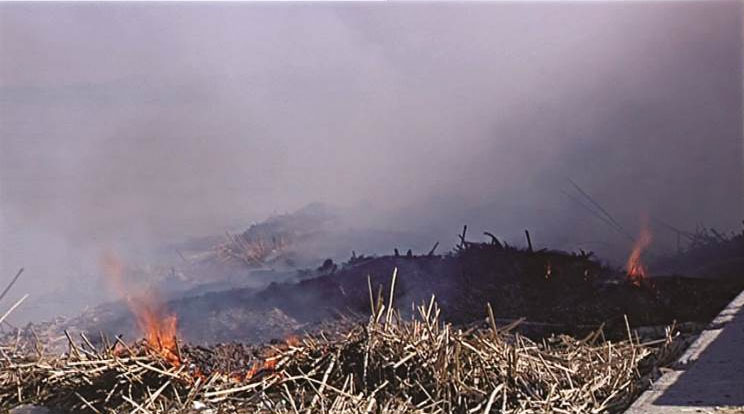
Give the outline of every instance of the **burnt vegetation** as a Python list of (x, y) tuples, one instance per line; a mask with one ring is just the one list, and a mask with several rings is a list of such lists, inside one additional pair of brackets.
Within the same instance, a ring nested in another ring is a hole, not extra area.
[(238, 413), (457, 413), (484, 412), (521, 413), (560, 410), (575, 412), (617, 412), (626, 406), (651, 378), (657, 377), (659, 367), (671, 362), (686, 341), (669, 328), (660, 339), (641, 343), (626, 325), (628, 338), (613, 343), (605, 341), (601, 328), (582, 339), (556, 335), (536, 342), (513, 332), (519, 321), (500, 327), (490, 310), (486, 323), (459, 328), (439, 320), (440, 312), (433, 297), (416, 308), (413, 318), (404, 318), (393, 307), (394, 290), (379, 294), (371, 304), (368, 322), (337, 324), (334, 329), (257, 348), (233, 345), (210, 347), (177, 346), (178, 360), (173, 361), (144, 341), (128, 345), (117, 338), (113, 343), (103, 336), (97, 347), (83, 334), (78, 342), (68, 336), (69, 351), (60, 355), (47, 355), (40, 349), (30, 352), (17, 344), (0, 348), (4, 358), (0, 379), (0, 408), (10, 408), (29, 402), (74, 412), (112, 413), (133, 410), (157, 413), (233, 412)]
[[(125, 339), (138, 336), (135, 318), (121, 315), (125, 306), (96, 308), (74, 319), (63, 319), (4, 331), (0, 372), (0, 408), (9, 409), (24, 404), (46, 405), (74, 412), (109, 413), (135, 410), (152, 413), (213, 412), (461, 413), (472, 412), (620, 412), (691, 342), (697, 332), (743, 287), (744, 232), (725, 235), (707, 229), (690, 234), (688, 247), (650, 266), (652, 276), (635, 282), (626, 271), (603, 264), (591, 251), (567, 252), (536, 247), (528, 231), (524, 247), (514, 246), (487, 232), (476, 242), (464, 226), (454, 250), (437, 255), (438, 243), (422, 254), (394, 249), (392, 255), (370, 256), (354, 253), (346, 263), (324, 260), (319, 266), (297, 272), (297, 280), (271, 284), (263, 289), (239, 288), (170, 300), (166, 307), (179, 318), (178, 338), (151, 337), (133, 343)], [(656, 269), (673, 266), (683, 269), (706, 269), (705, 278), (673, 271), (662, 275)], [(256, 241), (273, 237), (254, 228), (248, 234)], [(245, 266), (256, 267), (256, 261), (241, 261)], [(278, 258), (283, 248), (272, 245)]]

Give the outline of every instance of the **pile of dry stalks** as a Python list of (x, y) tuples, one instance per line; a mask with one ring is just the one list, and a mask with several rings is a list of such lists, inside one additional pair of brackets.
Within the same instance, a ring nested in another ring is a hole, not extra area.
[(215, 249), (218, 258), (224, 262), (235, 260), (244, 264), (249, 267), (258, 267), (262, 266), (276, 258), (283, 253), (286, 248), (291, 245), (291, 241), (288, 236), (281, 235), (272, 237), (270, 240), (266, 238), (260, 238), (248, 239), (242, 234), (234, 236), (227, 232), (227, 242), (217, 245)]
[(125, 412), (158, 413), (234, 412), (241, 413), (526, 413), (530, 412), (581, 413), (617, 412), (626, 407), (662, 365), (672, 362), (682, 346), (668, 328), (665, 338), (643, 344), (628, 330), (628, 340), (617, 342), (606, 341), (601, 330), (580, 340), (565, 336), (555, 336), (536, 342), (511, 332), (518, 322), (497, 328), (492, 314), (483, 325), (460, 329), (439, 321), (440, 312), (434, 300), (417, 307), (417, 316), (405, 321), (392, 306), (393, 291), (386, 302), (378, 293), (368, 324), (342, 325), (337, 332), (309, 335), (255, 352), (239, 351), (240, 355), (221, 354), (219, 349), (180, 347), (178, 361), (170, 361), (144, 342), (128, 346), (119, 340), (94, 344), (82, 335), (79, 342), (69, 337), (70, 351), (61, 355), (46, 355), (39, 343), (31, 353), (17, 342), (0, 347), (0, 412), (26, 403), (58, 408), (72, 412), (112, 413)]

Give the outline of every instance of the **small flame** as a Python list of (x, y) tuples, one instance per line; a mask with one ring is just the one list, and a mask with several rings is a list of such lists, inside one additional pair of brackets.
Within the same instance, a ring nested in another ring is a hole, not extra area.
[(289, 335), (285, 340), (285, 344), (289, 347), (295, 347), (300, 345), (301, 341), (297, 335)]
[(177, 317), (172, 314), (167, 314), (159, 302), (150, 295), (144, 297), (133, 298), (130, 302), (135, 304), (135, 314), (139, 328), (143, 332), (148, 345), (159, 353), (174, 366), (180, 365), (180, 358), (178, 354), (177, 335)]
[(626, 263), (627, 275), (629, 281), (636, 286), (640, 286), (642, 281), (647, 277), (647, 270), (645, 266), (641, 261), (641, 257), (644, 251), (650, 244), (652, 240), (652, 235), (646, 223), (644, 223), (638, 237), (635, 242), (631, 253)]
[(135, 317), (138, 326), (142, 332), (148, 345), (174, 366), (180, 365), (181, 361), (178, 350), (177, 337), (177, 316), (167, 313), (162, 303), (151, 290), (137, 295), (131, 295), (124, 288), (123, 278), (124, 272), (124, 263), (114, 254), (110, 252), (103, 256), (101, 263), (105, 273), (115, 291), (125, 299), (130, 310)]

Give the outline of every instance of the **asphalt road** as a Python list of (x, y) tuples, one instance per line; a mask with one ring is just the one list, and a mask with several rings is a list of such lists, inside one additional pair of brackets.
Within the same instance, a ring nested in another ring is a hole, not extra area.
[(625, 414), (661, 414), (684, 413), (719, 414), (744, 413), (744, 292), (742, 292), (723, 310), (685, 353), (671, 371), (666, 373), (627, 410)]

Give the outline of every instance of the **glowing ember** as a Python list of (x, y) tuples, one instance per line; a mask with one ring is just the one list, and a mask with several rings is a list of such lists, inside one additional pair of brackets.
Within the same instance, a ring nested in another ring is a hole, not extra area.
[(104, 271), (112, 286), (126, 301), (130, 310), (135, 317), (138, 326), (142, 332), (147, 343), (151, 348), (172, 364), (176, 366), (180, 365), (181, 361), (178, 350), (177, 337), (177, 319), (175, 315), (167, 313), (161, 302), (151, 290), (137, 295), (131, 295), (124, 288), (123, 278), (124, 266), (120, 259), (112, 253), (106, 253), (101, 261)]
[(285, 344), (289, 347), (294, 347), (299, 346), (301, 342), (298, 336), (294, 335), (289, 335), (285, 340)]
[(250, 381), (255, 377), (262, 373), (267, 373), (271, 372), (275, 370), (278, 362), (273, 356), (271, 359), (268, 359), (254, 363), (246, 373), (242, 381)]
[(646, 268), (641, 261), (641, 257), (644, 251), (650, 244), (652, 240), (652, 236), (650, 231), (647, 226), (644, 224), (638, 237), (635, 242), (631, 253), (627, 261), (626, 267), (628, 280), (635, 286), (640, 286), (642, 281), (646, 278)]

